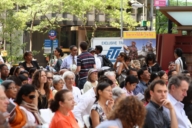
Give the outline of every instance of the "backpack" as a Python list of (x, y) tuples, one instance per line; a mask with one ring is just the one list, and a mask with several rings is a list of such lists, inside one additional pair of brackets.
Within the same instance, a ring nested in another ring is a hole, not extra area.
[(111, 68), (113, 68), (113, 64), (112, 63), (105, 55), (101, 55), (101, 56), (103, 60), (103, 65), (101, 66), (107, 66)]

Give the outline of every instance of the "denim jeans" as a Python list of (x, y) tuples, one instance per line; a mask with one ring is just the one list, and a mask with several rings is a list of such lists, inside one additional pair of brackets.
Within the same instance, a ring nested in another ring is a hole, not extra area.
[(83, 89), (84, 85), (87, 80), (87, 78), (82, 78), (84, 79), (79, 79), (78, 86), (80, 90)]

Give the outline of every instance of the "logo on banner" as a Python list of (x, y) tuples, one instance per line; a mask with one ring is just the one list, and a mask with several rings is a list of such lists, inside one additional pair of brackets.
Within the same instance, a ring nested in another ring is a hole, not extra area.
[(115, 62), (117, 57), (119, 54), (122, 47), (110, 47), (110, 49), (108, 51), (106, 56), (108, 56), (106, 57), (112, 61), (110, 62)]

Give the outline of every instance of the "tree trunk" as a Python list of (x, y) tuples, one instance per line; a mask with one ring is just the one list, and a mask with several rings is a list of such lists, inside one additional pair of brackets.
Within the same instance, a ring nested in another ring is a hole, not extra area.
[(30, 33), (30, 40), (29, 51), (32, 51), (32, 39), (33, 29), (35, 18), (37, 13), (34, 13), (34, 14), (33, 18), (31, 22)]

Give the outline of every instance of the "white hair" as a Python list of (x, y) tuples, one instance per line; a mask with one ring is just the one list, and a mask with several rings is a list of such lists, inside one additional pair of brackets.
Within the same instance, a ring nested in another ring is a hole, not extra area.
[(116, 87), (112, 89), (112, 93), (113, 97), (114, 100), (118, 98), (124, 93), (127, 91), (125, 91), (119, 87)]
[(70, 71), (66, 71), (65, 73), (64, 71), (63, 78), (63, 79), (65, 83), (65, 78), (69, 76), (73, 76), (75, 80), (75, 74), (74, 73)]
[(0, 85), (0, 90), (5, 91), (5, 90), (4, 86)]
[(116, 78), (116, 75), (114, 71), (108, 71), (103, 74), (108, 77), (109, 76), (115, 76)]
[(53, 85), (56, 85), (61, 79), (63, 81), (62, 77), (58, 75), (54, 75), (53, 80)]

